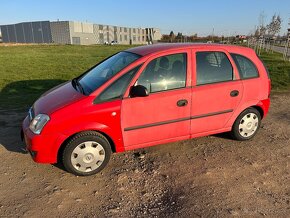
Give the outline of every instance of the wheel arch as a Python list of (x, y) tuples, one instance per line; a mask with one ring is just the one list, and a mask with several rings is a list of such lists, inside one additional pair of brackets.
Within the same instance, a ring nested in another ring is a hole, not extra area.
[(264, 111), (262, 107), (258, 105), (255, 105), (248, 107), (249, 109), (250, 107), (255, 108), (260, 114), (262, 120), (264, 116)]
[(76, 135), (79, 134), (86, 132), (92, 131), (100, 134), (104, 136), (108, 141), (110, 145), (112, 152), (115, 153), (116, 151), (116, 145), (111, 137), (107, 134), (101, 131), (93, 129), (89, 129), (89, 130), (80, 131), (73, 134), (72, 134), (65, 139), (61, 144), (58, 150), (57, 155), (57, 161), (60, 162), (62, 157), (62, 154), (66, 145), (68, 141)]
[(248, 102), (239, 107), (234, 113), (230, 119), (225, 126), (225, 127), (232, 128), (233, 125), (235, 121), (241, 113), (245, 110), (249, 108), (255, 108), (260, 114), (262, 119), (264, 118), (267, 112), (265, 109), (263, 102), (262, 102), (258, 100), (253, 100), (255, 101)]

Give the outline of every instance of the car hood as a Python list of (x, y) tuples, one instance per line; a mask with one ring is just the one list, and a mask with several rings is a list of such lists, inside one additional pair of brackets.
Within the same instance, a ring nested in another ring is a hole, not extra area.
[(39, 114), (40, 113), (49, 115), (55, 111), (60, 109), (81, 99), (86, 97), (77, 91), (75, 89), (72, 85), (71, 81), (68, 81), (53, 88), (46, 92), (34, 103), (33, 107), (35, 115)]

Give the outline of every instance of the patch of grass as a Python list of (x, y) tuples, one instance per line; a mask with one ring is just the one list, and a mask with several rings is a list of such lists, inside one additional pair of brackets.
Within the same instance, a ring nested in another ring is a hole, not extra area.
[(20, 109), (29, 107), (39, 96), (47, 90), (63, 82), (71, 79), (79, 75), (103, 59), (119, 51), (129, 48), (129, 46), (115, 45), (117, 46), (105, 46), (101, 45), (87, 46), (57, 45), (24, 45), (22, 46), (0, 46), (0, 108), (9, 108)]
[(284, 61), (283, 59), (283, 55), (275, 52), (273, 53), (262, 52), (260, 56), (261, 58), (264, 62), (270, 73), (271, 83), (272, 81), (272, 90), (275, 91), (280, 91), (289, 90), (290, 86), (290, 62), (288, 61)]

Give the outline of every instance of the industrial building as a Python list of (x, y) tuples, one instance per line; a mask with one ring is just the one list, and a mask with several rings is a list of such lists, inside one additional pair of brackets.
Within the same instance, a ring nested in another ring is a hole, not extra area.
[(117, 42), (119, 44), (143, 44), (155, 42), (161, 39), (161, 34), (159, 28), (141, 28), (121, 27), (117, 26), (96, 24), (84, 22), (68, 21), (57, 21), (53, 22), (47, 21), (39, 21), (35, 22), (26, 22), (0, 26), (2, 37), (2, 41), (5, 43), (45, 43), (68, 44), (88, 45), (95, 44), (105, 44), (113, 42)]

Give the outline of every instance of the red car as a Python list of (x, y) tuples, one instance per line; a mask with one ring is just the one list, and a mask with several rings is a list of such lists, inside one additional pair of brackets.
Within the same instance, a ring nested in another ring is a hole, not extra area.
[(158, 44), (149, 46), (136, 47), (118, 53), (99, 63), (77, 78), (60, 85), (45, 93), (36, 101), (23, 122), (22, 129), (27, 148), (35, 162), (42, 163), (55, 163), (61, 159), (66, 170), (74, 174), (83, 176), (94, 174), (103, 169), (108, 162), (112, 152), (119, 152), (224, 132), (230, 132), (235, 140), (250, 140), (257, 132), (260, 126), (261, 120), (268, 112), (270, 101), (269, 97), (271, 88), (269, 76), (266, 69), (260, 59), (252, 49), (243, 47), (225, 45), (205, 44)]

